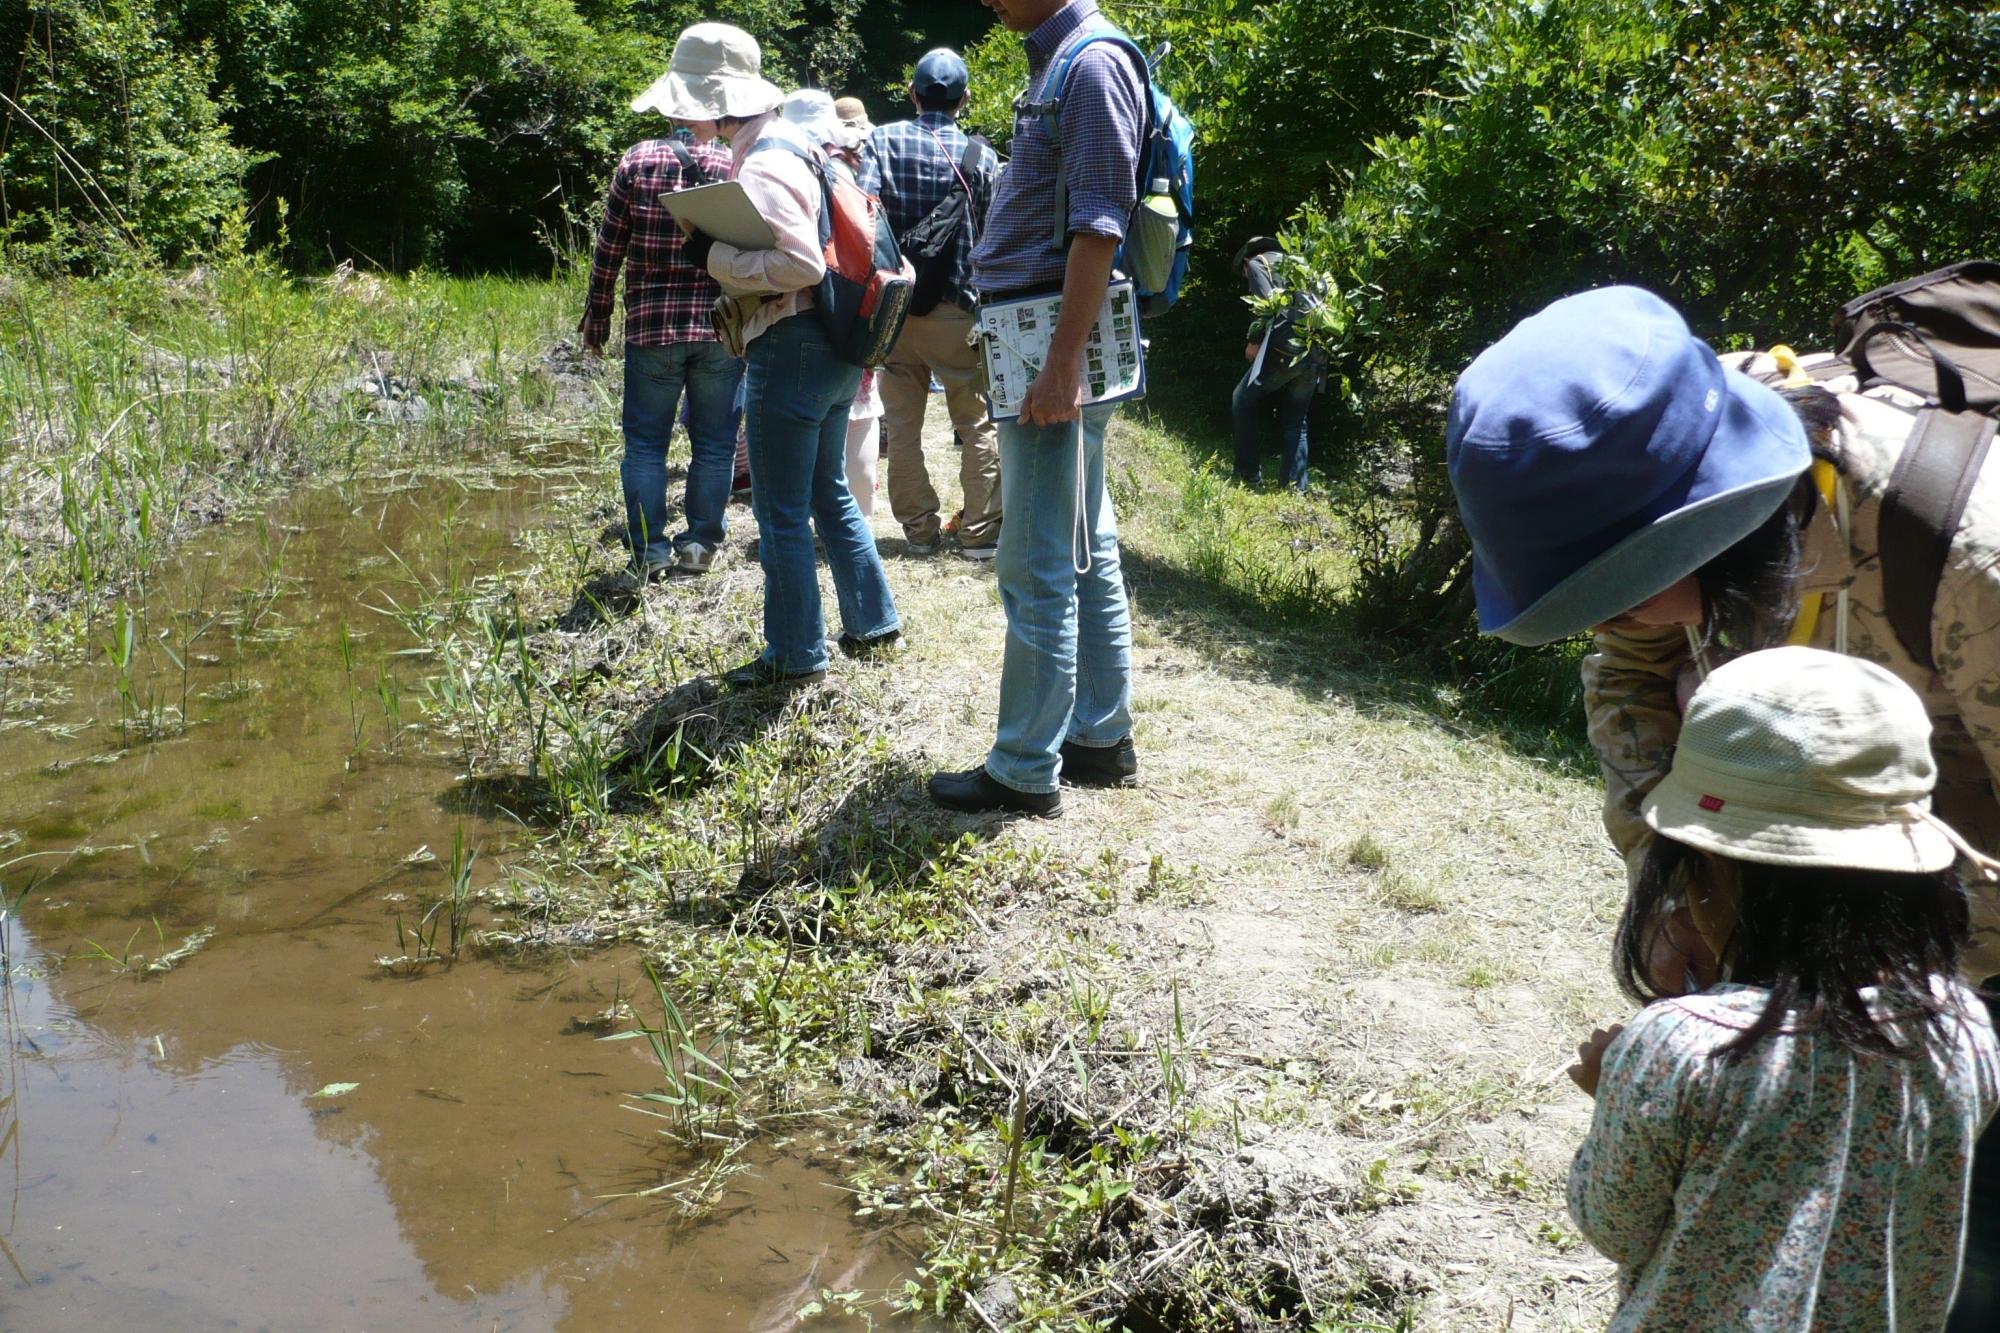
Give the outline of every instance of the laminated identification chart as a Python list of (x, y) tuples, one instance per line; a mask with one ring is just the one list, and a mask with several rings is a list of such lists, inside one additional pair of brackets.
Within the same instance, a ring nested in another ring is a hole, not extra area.
[[(994, 420), (1017, 418), (1025, 392), (1043, 365), (1061, 304), (1059, 293), (982, 304), (977, 328), (987, 373), (987, 400)], [(1144, 365), (1137, 300), (1130, 280), (1112, 283), (1087, 339), (1084, 357), (1085, 404), (1116, 402), (1144, 393)]]

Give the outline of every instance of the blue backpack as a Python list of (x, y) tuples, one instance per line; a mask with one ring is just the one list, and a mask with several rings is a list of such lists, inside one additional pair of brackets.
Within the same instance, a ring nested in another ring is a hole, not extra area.
[[(1039, 113), (1060, 159), (1059, 119), (1065, 83), (1078, 54), (1096, 42), (1113, 42), (1131, 56), (1146, 83), (1147, 120), (1138, 159), (1138, 199), (1116, 259), (1117, 268), (1133, 280), (1144, 316), (1156, 315), (1171, 307), (1179, 297), (1193, 241), (1194, 127), (1154, 78), (1154, 70), (1170, 48), (1164, 43), (1150, 59), (1132, 38), (1117, 29), (1105, 27), (1087, 31), (1069, 44), (1045, 85), (1041, 100), (1023, 109)], [(1058, 165), (1055, 222), (1057, 247), (1067, 244), (1067, 194)]]

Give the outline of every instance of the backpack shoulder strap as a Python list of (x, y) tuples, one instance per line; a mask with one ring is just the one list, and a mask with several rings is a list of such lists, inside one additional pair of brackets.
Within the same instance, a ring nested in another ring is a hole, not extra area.
[(810, 150), (785, 138), (773, 136), (758, 139), (745, 153), (745, 158), (764, 151), (779, 149), (789, 152), (803, 159), (810, 165), (817, 165), (817, 160)]
[(684, 171), (691, 175), (697, 185), (710, 184), (711, 180), (706, 170), (693, 155), (686, 145), (676, 137), (669, 136), (666, 142), (679, 161)]
[(1951, 544), (1996, 432), (1996, 421), (1981, 414), (1928, 408), (1918, 411), (1916, 424), (1894, 468), (1879, 518), (1878, 541), (1882, 564), (1886, 617), (1905, 651), (1926, 669), (1937, 669), (1931, 645), (1934, 605)]
[(990, 145), (982, 136), (975, 134), (967, 134), (965, 147), (961, 155), (960, 162), (961, 175), (968, 177), (975, 173), (984, 152), (990, 151)]
[(822, 245), (830, 238), (835, 200), (832, 174), (828, 169), (827, 158), (782, 137), (759, 138), (744, 154), (744, 160), (760, 152), (772, 149), (779, 149), (789, 152), (803, 160), (816, 179), (821, 189), (822, 203), (818, 226)]
[(1067, 242), (1068, 191), (1061, 170), (1061, 145), (1059, 121), (1064, 92), (1071, 68), (1085, 49), (1099, 42), (1114, 42), (1133, 59), (1141, 80), (1141, 171), (1145, 169), (1145, 144), (1154, 131), (1151, 64), (1144, 52), (1132, 38), (1116, 28), (1099, 27), (1085, 30), (1073, 38), (1062, 53), (1043, 88), (1041, 100), (1023, 109), (1035, 111), (1042, 120), (1057, 159), (1056, 195), (1054, 215), (1054, 244), (1060, 250)]
[[(1150, 86), (1152, 79), (1151, 65), (1144, 52), (1130, 36), (1114, 28), (1100, 27), (1085, 30), (1074, 37), (1063, 51), (1043, 88), (1042, 98), (1031, 108), (1038, 112), (1051, 136), (1059, 142), (1059, 118), (1064, 91), (1072, 67), (1079, 56), (1089, 47), (1100, 42), (1111, 42), (1126, 51), (1133, 61), (1144, 85)], [(1151, 110), (1149, 105), (1143, 109), (1149, 120)]]

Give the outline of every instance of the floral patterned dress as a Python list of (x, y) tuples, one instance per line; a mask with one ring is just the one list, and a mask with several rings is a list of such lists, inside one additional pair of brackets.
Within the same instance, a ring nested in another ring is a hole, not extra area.
[(1939, 990), (1960, 1004), (1964, 1017), (1937, 1024), (1925, 1054), (1914, 1061), (1856, 1057), (1812, 1033), (1776, 1033), (1733, 1061), (1714, 1056), (1760, 1015), (1769, 992), (1726, 982), (1697, 995), (1650, 1004), (1609, 1047), (1602, 1067), (1593, 1125), (1570, 1170), (1569, 1211), (1585, 1237), (1620, 1266), (1622, 1300), (1609, 1328), (1682, 1333), (1932, 1330), (1943, 1328), (1959, 1276), (1972, 1145), (2000, 1099), (2000, 1056), (1984, 1006), (1959, 983), (1938, 981)]

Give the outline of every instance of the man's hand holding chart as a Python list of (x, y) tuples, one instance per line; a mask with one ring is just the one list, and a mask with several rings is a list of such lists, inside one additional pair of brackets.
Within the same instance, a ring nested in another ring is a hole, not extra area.
[[(1029, 386), (1042, 369), (1061, 306), (1059, 293), (982, 303), (976, 328), (987, 374), (987, 400), (995, 421), (1017, 418)], [(1112, 282), (1085, 344), (1082, 374), (1085, 405), (1120, 401), (1144, 394), (1144, 365), (1137, 303), (1130, 280)]]

